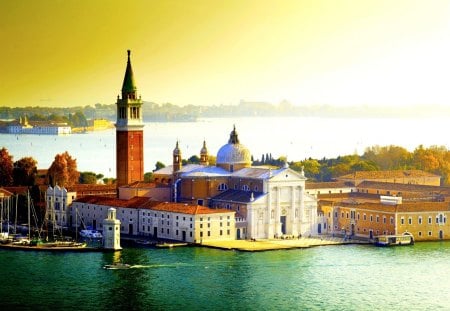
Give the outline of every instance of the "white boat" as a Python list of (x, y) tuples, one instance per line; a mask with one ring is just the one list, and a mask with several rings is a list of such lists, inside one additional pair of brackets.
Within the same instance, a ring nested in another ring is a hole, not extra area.
[(414, 244), (414, 238), (412, 235), (408, 234), (403, 234), (401, 235), (384, 235), (376, 236), (374, 240), (374, 244), (377, 246), (387, 246), (406, 245), (410, 245)]
[(80, 235), (85, 238), (97, 239), (101, 239), (103, 238), (102, 233), (96, 230), (86, 229), (80, 231)]

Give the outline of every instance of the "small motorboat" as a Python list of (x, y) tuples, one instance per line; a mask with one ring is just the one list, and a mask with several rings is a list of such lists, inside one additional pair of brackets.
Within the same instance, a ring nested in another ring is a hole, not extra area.
[(98, 230), (85, 229), (80, 231), (80, 235), (84, 238), (99, 239), (101, 239), (103, 237), (101, 232), (97, 231)]
[(117, 263), (109, 264), (103, 266), (104, 269), (111, 270), (119, 270), (130, 269), (132, 266), (128, 264), (120, 262)]

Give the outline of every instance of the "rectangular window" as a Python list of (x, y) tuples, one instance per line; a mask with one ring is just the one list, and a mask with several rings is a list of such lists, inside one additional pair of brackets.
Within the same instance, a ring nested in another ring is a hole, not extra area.
[(404, 225), (404, 217), (401, 217), (401, 224)]
[(365, 222), (366, 218), (366, 214), (363, 214), (363, 219)]
[(200, 224), (200, 228), (203, 228), (203, 224)]
[(207, 232), (208, 238), (210, 235), (210, 231)]
[(200, 237), (203, 237), (203, 232), (201, 230), (200, 235)]
[(230, 235), (230, 230), (228, 228), (227, 233), (227, 235)]
[(412, 219), (410, 216), (408, 219), (408, 224), (411, 225), (412, 223)]
[(430, 215), (428, 219), (428, 224), (432, 224), (432, 218)]
[(222, 232), (223, 233), (221, 229), (220, 231), (220, 236), (222, 236)]
[(423, 217), (419, 216), (418, 221), (419, 224), (422, 224), (422, 218)]
[(430, 230), (428, 233), (429, 236), (432, 236), (432, 232)]

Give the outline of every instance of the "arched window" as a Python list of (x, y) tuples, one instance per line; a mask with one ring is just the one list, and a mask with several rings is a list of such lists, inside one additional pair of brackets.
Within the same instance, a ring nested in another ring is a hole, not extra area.
[(243, 185), (242, 188), (243, 191), (250, 191), (250, 187), (247, 185)]
[(218, 189), (219, 191), (223, 191), (228, 189), (227, 185), (224, 183), (222, 183), (218, 185)]

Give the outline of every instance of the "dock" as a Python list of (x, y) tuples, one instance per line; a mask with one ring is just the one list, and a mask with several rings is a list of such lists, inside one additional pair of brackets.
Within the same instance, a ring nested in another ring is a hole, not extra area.
[(346, 239), (339, 237), (327, 237), (316, 237), (284, 240), (282, 239), (254, 240), (213, 241), (203, 242), (200, 246), (208, 247), (226, 250), (233, 250), (251, 252), (266, 251), (288, 249), (310, 248), (311, 247), (331, 245), (360, 244), (370, 244), (369, 241), (352, 239), (353, 240)]

